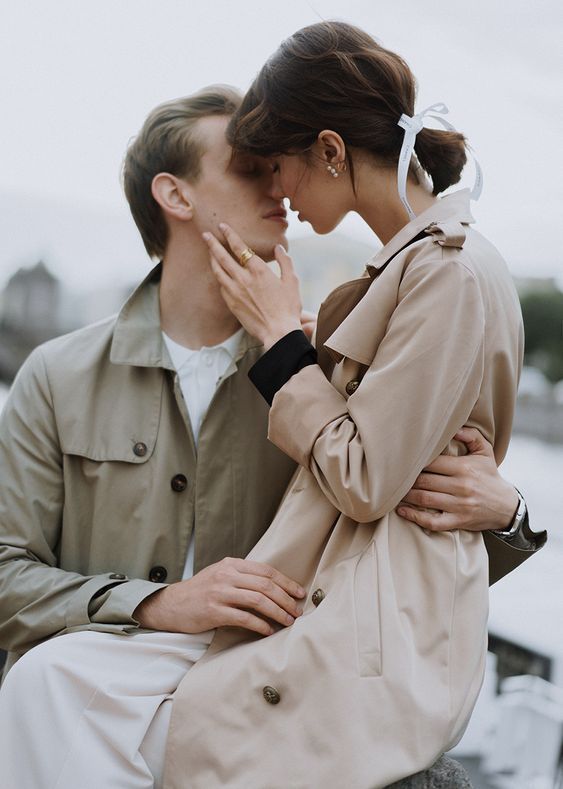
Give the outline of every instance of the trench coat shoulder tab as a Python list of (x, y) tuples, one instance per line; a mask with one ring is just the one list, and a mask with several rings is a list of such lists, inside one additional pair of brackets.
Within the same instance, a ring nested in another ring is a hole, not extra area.
[(437, 222), (431, 222), (423, 231), (431, 236), (433, 241), (443, 247), (463, 248), (466, 238), (466, 231), (464, 225), (455, 219), (450, 219)]

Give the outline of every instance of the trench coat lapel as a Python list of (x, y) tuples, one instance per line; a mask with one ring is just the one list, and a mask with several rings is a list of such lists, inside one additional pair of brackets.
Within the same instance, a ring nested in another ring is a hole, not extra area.
[[(462, 190), (441, 199), (400, 230), (367, 264), (364, 276), (346, 283), (335, 289), (322, 304), (319, 313), (316, 340), (320, 366), (329, 377), (334, 365), (344, 357), (350, 358), (364, 365), (369, 365), (386, 330), (394, 304), (389, 291), (397, 290), (397, 277), (402, 276), (402, 270), (371, 287), (390, 261), (401, 251), (423, 234), (432, 235), (434, 243), (462, 246), (465, 236), (463, 227), (474, 221), (469, 209), (469, 190)], [(367, 325), (371, 326), (369, 333), (362, 329)]]

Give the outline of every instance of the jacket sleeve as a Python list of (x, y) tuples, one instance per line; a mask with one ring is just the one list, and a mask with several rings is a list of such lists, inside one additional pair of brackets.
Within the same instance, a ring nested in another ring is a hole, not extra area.
[(295, 375), (275, 395), (270, 413), (269, 438), (281, 449), (312, 472), (328, 499), (346, 515), (359, 522), (369, 522), (392, 510), (411, 487), (421, 469), (441, 452), (455, 433), (467, 420), (478, 398), (483, 374), (484, 311), (480, 290), (472, 272), (458, 260), (437, 260), (414, 262), (406, 271), (399, 290), (398, 302), (373, 360), (355, 393), (346, 400), (326, 378), (317, 364), (308, 366)]
[(138, 627), (131, 614), (140, 601), (158, 589), (160, 585), (138, 579), (130, 580), (116, 572), (87, 576), (57, 568), (65, 497), (63, 463), (47, 373), (41, 349), (36, 349), (23, 366), (16, 378), (0, 419), (0, 648), (23, 652), (42, 640), (68, 629), (94, 627), (100, 630), (123, 632)]

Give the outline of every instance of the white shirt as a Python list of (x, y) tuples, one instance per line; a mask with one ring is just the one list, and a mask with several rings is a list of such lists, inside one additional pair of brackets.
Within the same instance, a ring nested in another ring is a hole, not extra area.
[[(162, 335), (172, 362), (177, 372), (182, 393), (188, 410), (194, 441), (197, 448), (200, 429), (204, 418), (219, 383), (236, 370), (235, 359), (244, 330), (241, 328), (224, 342), (212, 347), (203, 346), (200, 350), (192, 350), (175, 342), (162, 331)], [(194, 534), (192, 533), (182, 579), (193, 577), (194, 555)]]

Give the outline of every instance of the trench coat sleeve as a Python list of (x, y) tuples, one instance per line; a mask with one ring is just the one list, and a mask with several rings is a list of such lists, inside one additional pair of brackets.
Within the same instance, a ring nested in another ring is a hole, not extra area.
[(37, 348), (28, 359), (17, 376), (0, 418), (0, 648), (24, 652), (41, 640), (69, 629), (92, 626), (117, 632), (137, 628), (131, 614), (139, 602), (159, 587), (151, 582), (113, 577), (111, 572), (94, 576), (85, 576), (58, 568), (57, 550), (62, 526), (64, 495), (63, 459), (59, 442), (47, 371), (41, 350)]
[[(444, 450), (455, 433), (467, 420), (478, 398), (482, 379), (484, 351), (484, 309), (479, 286), (472, 272), (458, 259), (438, 259), (415, 261), (408, 268), (400, 285), (397, 304), (373, 359), (356, 391), (347, 399), (327, 380), (318, 365), (307, 366), (293, 377), (274, 397), (269, 423), (269, 438), (281, 449), (312, 472), (327, 498), (346, 515), (358, 522), (371, 522), (392, 510), (411, 487), (421, 469)], [(369, 325), (360, 328), (369, 333)]]

